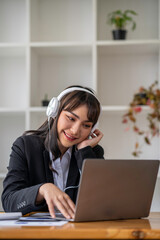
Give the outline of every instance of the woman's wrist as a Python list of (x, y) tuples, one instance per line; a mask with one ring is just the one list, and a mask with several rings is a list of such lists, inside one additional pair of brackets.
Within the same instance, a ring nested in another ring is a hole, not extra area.
[(42, 193), (42, 189), (44, 184), (42, 185), (41, 185), (38, 191), (37, 197), (36, 200), (36, 205), (37, 205), (41, 204), (44, 200), (43, 194)]

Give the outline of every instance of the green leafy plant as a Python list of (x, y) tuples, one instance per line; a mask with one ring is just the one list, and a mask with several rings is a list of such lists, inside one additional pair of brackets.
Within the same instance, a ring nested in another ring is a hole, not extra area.
[[(138, 92), (139, 93), (134, 94), (133, 100), (130, 104), (130, 106), (127, 112), (123, 115), (123, 119), (122, 122), (127, 125), (126, 131), (130, 129), (130, 123), (135, 134), (143, 137), (144, 141), (147, 145), (151, 145), (151, 142), (154, 136), (159, 136), (160, 132), (159, 126), (160, 118), (160, 89), (157, 88), (158, 84), (158, 81), (155, 81), (148, 89), (141, 86)], [(139, 128), (137, 121), (137, 114), (141, 113), (143, 109), (141, 105), (145, 105), (148, 106), (150, 111), (147, 113), (146, 117), (148, 124), (147, 129), (145, 130)], [(134, 152), (132, 152), (133, 156), (138, 157), (139, 157), (142, 152), (141, 149), (143, 145), (144, 144), (140, 145), (138, 140), (137, 142), (136, 140)]]
[(131, 10), (125, 10), (124, 12), (120, 10), (116, 10), (118, 11), (114, 11), (108, 14), (108, 24), (113, 25), (114, 25), (116, 29), (120, 29), (121, 30), (125, 29), (127, 25), (131, 24), (132, 25), (131, 29), (134, 30), (135, 30), (136, 26), (136, 22), (133, 20), (132, 15), (134, 16), (138, 14), (135, 11)]

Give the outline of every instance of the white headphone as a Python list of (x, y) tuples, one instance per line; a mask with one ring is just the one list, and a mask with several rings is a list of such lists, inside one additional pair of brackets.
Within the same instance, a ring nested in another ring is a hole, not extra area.
[(73, 87), (66, 89), (59, 94), (58, 97), (53, 97), (50, 101), (47, 108), (46, 113), (46, 114), (48, 117), (49, 119), (50, 117), (55, 118), (57, 116), (59, 108), (60, 102), (60, 101), (64, 95), (65, 96), (67, 94), (76, 90), (83, 91), (91, 94), (99, 101), (95, 95), (90, 91), (84, 88), (76, 87)]
[[(60, 93), (57, 97), (53, 97), (50, 101), (47, 108), (46, 113), (46, 114), (48, 117), (48, 122), (50, 118), (50, 117), (55, 118), (57, 116), (59, 108), (61, 98), (67, 94), (76, 90), (83, 91), (91, 94), (92, 95), (99, 101), (97, 97), (90, 91), (84, 88), (76, 87), (72, 87), (67, 89), (66, 89)], [(92, 132), (96, 129), (97, 125), (96, 123), (93, 130), (92, 128)]]

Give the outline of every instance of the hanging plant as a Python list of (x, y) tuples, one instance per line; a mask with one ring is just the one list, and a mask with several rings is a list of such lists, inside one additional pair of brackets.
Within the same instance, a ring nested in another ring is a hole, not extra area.
[[(123, 115), (123, 119), (122, 121), (123, 123), (128, 125), (126, 129), (127, 130), (131, 129), (129, 128), (131, 122), (132, 128), (132, 129), (136, 135), (143, 137), (144, 143), (151, 146), (151, 142), (154, 136), (159, 136), (160, 130), (159, 132), (160, 112), (160, 89), (156, 88), (158, 87), (158, 81), (156, 81), (147, 89), (141, 86), (138, 92), (139, 93), (134, 94), (133, 99), (127, 112)], [(146, 119), (148, 123), (147, 128), (146, 130), (140, 129), (137, 122), (137, 116), (142, 112), (143, 108), (142, 106), (146, 106), (144, 105), (148, 106), (151, 111), (146, 115)], [(143, 143), (141, 146), (138, 140), (135, 142), (134, 151), (132, 152), (132, 156), (139, 157), (142, 152), (141, 147), (142, 149)]]

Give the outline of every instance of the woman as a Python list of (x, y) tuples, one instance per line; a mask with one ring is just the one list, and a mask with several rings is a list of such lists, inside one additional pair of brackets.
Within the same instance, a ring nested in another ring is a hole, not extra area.
[(72, 86), (63, 91), (58, 97), (51, 100), (47, 109), (47, 114), (48, 118), (38, 130), (27, 131), (13, 143), (8, 172), (3, 184), (4, 188), (2, 195), (2, 203), (5, 211), (20, 211), (24, 214), (35, 211), (49, 211), (52, 217), (55, 218), (55, 207), (67, 218), (74, 218), (75, 205), (81, 170), (84, 158), (103, 158), (104, 151), (102, 147), (98, 145), (103, 135), (98, 129), (94, 129), (98, 120), (101, 108), (98, 100), (94, 94), (90, 89), (79, 86)]

